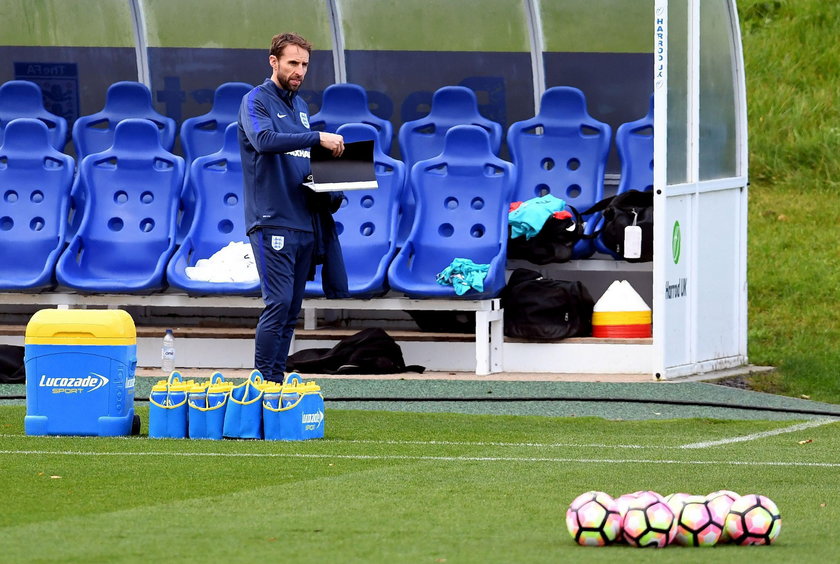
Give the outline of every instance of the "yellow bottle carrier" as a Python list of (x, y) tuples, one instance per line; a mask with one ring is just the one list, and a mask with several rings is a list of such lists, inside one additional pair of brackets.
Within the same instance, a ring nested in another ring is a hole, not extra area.
[(269, 440), (304, 440), (324, 437), (325, 425), (324, 400), (319, 386), (314, 382), (302, 382), (298, 374), (290, 374), (283, 385), (275, 384), (266, 387), (263, 398), (264, 439)]
[(221, 373), (215, 372), (208, 382), (193, 386), (188, 393), (188, 434), (190, 439), (203, 439), (222, 440), (224, 419), (229, 398), (233, 383), (226, 381)]
[(45, 309), (34, 313), (27, 326), (25, 336), (25, 366), (27, 383), (25, 429), (26, 435), (77, 435), (114, 436), (136, 434), (139, 430), (139, 421), (134, 412), (134, 391), (136, 362), (136, 330), (131, 316), (123, 310), (95, 310)]
[(188, 434), (188, 409), (187, 405), (188, 393), (196, 384), (193, 380), (184, 380), (179, 371), (173, 371), (167, 379), (159, 381), (152, 387), (149, 397), (149, 438), (186, 438)]
[(232, 388), (224, 416), (223, 436), (227, 438), (254, 439), (263, 439), (262, 416), (262, 408), (263, 390), (267, 384), (259, 371), (254, 370), (245, 382)]

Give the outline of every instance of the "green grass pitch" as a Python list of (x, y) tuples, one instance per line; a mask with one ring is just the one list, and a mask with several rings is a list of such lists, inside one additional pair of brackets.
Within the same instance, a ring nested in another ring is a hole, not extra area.
[[(327, 439), (307, 442), (157, 440), (144, 436), (123, 438), (29, 437), (23, 434), (24, 406), (1, 406), (0, 415), (0, 455), (5, 481), (0, 514), (0, 553), (4, 562), (252, 562), (271, 558), (294, 562), (519, 562), (581, 561), (744, 562), (836, 561), (840, 553), (836, 540), (840, 511), (840, 441), (837, 423), (803, 425), (789, 421), (730, 421), (706, 419), (655, 421), (607, 421), (602, 419), (327, 410)], [(680, 491), (703, 494), (723, 488), (742, 493), (762, 493), (777, 502), (784, 522), (778, 543), (770, 547), (740, 547), (636, 549), (623, 546), (588, 548), (576, 546), (564, 528), (565, 508), (576, 495), (594, 488), (614, 495), (648, 488), (664, 494)]]

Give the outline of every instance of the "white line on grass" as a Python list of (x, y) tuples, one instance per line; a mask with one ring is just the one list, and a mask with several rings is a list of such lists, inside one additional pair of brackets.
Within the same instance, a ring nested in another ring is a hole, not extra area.
[[(779, 429), (742, 436), (713, 441), (678, 445), (650, 445), (628, 444), (584, 443), (553, 443), (471, 441), (411, 440), (363, 439), (337, 439), (327, 438), (317, 441), (321, 443), (371, 444), (378, 445), (456, 446), (475, 447), (547, 448), (593, 448), (639, 450), (648, 449), (662, 450), (671, 449), (693, 449), (752, 440), (814, 427), (837, 421), (836, 419), (826, 419), (813, 421)], [(32, 439), (59, 440), (68, 438), (61, 435), (32, 435), (25, 438)], [(138, 437), (128, 436), (109, 436), (108, 439), (137, 441)], [(0, 438), (22, 438), (19, 434), (0, 434)], [(75, 437), (99, 439), (95, 437)]]
[(688, 449), (699, 449), (755, 440), (777, 435), (799, 431), (816, 427), (835, 422), (838, 419), (819, 419), (789, 426), (752, 434), (732, 437), (719, 440), (685, 444), (677, 448)]
[(681, 448), (678, 446), (647, 445), (627, 444), (579, 443), (553, 443), (509, 442), (463, 441), (447, 441), (433, 440), (429, 441), (413, 440), (356, 439), (325, 439), (326, 442), (361, 444), (408, 445), (437, 446), (435, 445), (448, 446), (507, 447), (536, 448), (605, 448), (628, 449), (646, 449)]
[[(520, 442), (498, 442), (476, 441), (404, 440), (369, 439), (341, 439), (325, 438), (318, 441), (320, 443), (374, 444), (391, 445), (449, 446), (504, 447), (539, 448), (604, 448), (627, 449), (671, 449), (682, 448), (678, 445), (648, 445), (626, 444), (580, 443), (542, 443)], [(27, 435), (26, 438), (60, 439), (66, 439), (68, 436), (58, 435)], [(137, 441), (139, 437), (127, 436), (109, 436), (108, 439), (126, 440)], [(0, 434), (0, 438), (22, 438), (20, 434)], [(87, 438), (97, 439), (100, 437), (92, 436)]]
[(538, 462), (557, 463), (614, 464), (639, 464), (708, 465), (762, 466), (795, 467), (815, 467), (840, 468), (840, 463), (724, 460), (718, 461), (658, 459), (615, 459), (532, 457), (491, 457), (447, 456), (337, 454), (293, 453), (208, 453), (164, 452), (98, 452), (64, 451), (8, 450), (0, 450), (0, 455), (90, 456), (114, 456), (118, 457), (149, 456), (242, 458), (275, 458), (371, 460), (395, 460), (462, 462), (517, 462), (534, 463)]

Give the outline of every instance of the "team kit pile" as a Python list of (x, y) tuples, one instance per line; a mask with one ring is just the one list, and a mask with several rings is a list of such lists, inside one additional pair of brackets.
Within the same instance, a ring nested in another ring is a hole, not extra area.
[(573, 539), (582, 546), (604, 546), (609, 544), (623, 542), (635, 547), (653, 547), (662, 548), (672, 544), (683, 546), (712, 546), (725, 543), (741, 545), (769, 545), (777, 540), (781, 527), (781, 517), (775, 502), (762, 495), (753, 494), (741, 496), (729, 490), (720, 490), (704, 496), (684, 493), (674, 493), (664, 497), (654, 491), (639, 491), (614, 498), (604, 492), (592, 491), (581, 494), (571, 502), (566, 514), (567, 528)]

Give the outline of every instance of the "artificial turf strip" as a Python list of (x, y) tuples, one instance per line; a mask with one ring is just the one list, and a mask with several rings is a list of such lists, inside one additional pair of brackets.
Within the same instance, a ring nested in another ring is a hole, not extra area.
[(662, 562), (735, 562), (760, 558), (763, 562), (834, 561), (840, 553), (834, 540), (840, 513), (840, 448), (836, 423), (729, 445), (685, 450), (680, 445), (754, 434), (793, 425), (789, 422), (697, 420), (608, 422), (600, 419), (395, 413), (327, 410), (327, 440), (305, 442), (156, 440), (145, 438), (26, 437), (22, 431), (23, 407), (0, 407), (2, 466), (7, 479), (0, 515), (0, 548), (4, 561), (119, 562), (198, 561), (252, 562), (266, 557), (296, 562), (515, 562), (643, 560), (651, 557), (650, 551), (625, 547), (585, 548), (574, 545), (565, 530), (564, 509), (581, 492), (596, 488), (614, 495), (644, 489), (706, 493), (722, 488), (768, 495), (779, 505), (783, 518), (782, 536), (774, 547), (668, 548), (655, 554)]

